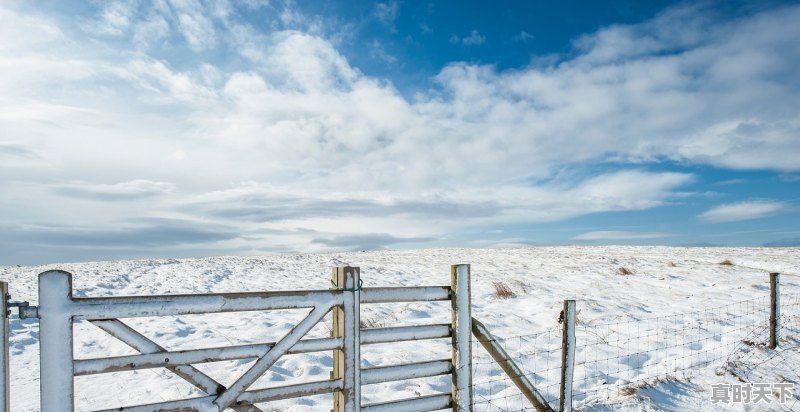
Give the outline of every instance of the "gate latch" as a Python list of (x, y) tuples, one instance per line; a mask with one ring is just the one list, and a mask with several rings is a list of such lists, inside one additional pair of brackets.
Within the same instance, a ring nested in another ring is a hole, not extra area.
[(10, 301), (11, 297), (10, 294), (6, 294), (6, 308), (9, 310), (6, 316), (10, 316), (11, 312), (11, 308), (16, 307), (18, 308), (18, 315), (20, 319), (38, 318), (38, 306), (32, 306), (26, 301)]

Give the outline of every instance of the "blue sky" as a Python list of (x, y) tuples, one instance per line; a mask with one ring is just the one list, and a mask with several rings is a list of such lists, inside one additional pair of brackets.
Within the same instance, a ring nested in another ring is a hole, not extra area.
[(217, 1), (35, 2), (11, 0), (0, 6), (0, 265), (112, 259), (405, 248), (583, 244), (623, 244), (800, 246), (800, 24), (798, 2), (545, 2), (371, 2)]

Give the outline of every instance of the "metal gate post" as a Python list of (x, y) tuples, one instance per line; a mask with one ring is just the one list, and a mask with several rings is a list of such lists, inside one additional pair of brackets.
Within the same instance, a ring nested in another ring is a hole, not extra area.
[(360, 291), (361, 287), (360, 268), (347, 266), (334, 268), (333, 273), (333, 282), (336, 288), (342, 290), (343, 296), (343, 306), (333, 308), (333, 337), (343, 337), (342, 349), (334, 349), (333, 379), (342, 379), (342, 389), (334, 392), (334, 405), (333, 412), (357, 412), (361, 410), (361, 387), (360, 324)]
[(73, 327), (71, 311), (72, 299), (72, 287), (71, 274), (64, 271), (54, 270), (41, 273), (39, 277), (40, 357), (40, 386), (41, 412), (70, 412), (74, 410), (73, 359)]
[(471, 335), (472, 321), (471, 310), (470, 265), (466, 264), (451, 265), (451, 293), (452, 315), (452, 356), (453, 368), (452, 377), (453, 381), (452, 390), (453, 412), (471, 412), (473, 408), (473, 396), (471, 361)]
[(0, 368), (3, 368), (0, 372), (0, 411), (7, 412), (10, 410), (9, 371), (9, 317), (10, 313), (7, 305), (10, 297), (8, 290), (8, 284), (5, 282), (0, 282), (0, 292), (2, 295), (2, 299), (0, 299), (0, 310), (2, 313), (2, 326), (0, 326), (0, 339), (2, 342), (2, 354), (0, 354)]

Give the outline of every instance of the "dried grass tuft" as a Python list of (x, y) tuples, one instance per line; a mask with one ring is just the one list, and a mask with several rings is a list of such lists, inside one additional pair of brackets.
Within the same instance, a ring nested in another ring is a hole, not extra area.
[(619, 275), (633, 275), (634, 273), (632, 270), (626, 267), (619, 267), (617, 271)]
[(492, 282), (495, 290), (495, 296), (501, 299), (506, 299), (511, 298), (517, 296), (505, 283), (501, 282)]

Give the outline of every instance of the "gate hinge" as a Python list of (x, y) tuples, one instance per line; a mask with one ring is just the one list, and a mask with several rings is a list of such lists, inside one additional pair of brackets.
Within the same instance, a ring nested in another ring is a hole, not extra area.
[(9, 310), (6, 316), (10, 316), (11, 312), (11, 308), (16, 307), (18, 308), (18, 315), (20, 319), (38, 318), (38, 306), (32, 306), (26, 301), (16, 302), (10, 301), (11, 296), (7, 294), (6, 297), (6, 308)]

